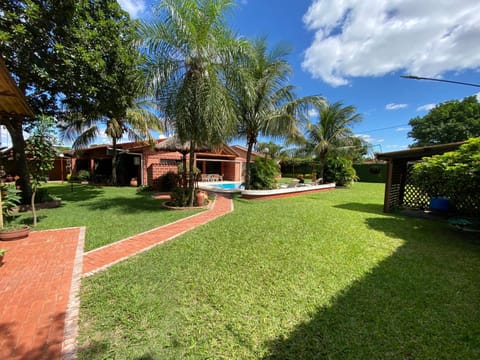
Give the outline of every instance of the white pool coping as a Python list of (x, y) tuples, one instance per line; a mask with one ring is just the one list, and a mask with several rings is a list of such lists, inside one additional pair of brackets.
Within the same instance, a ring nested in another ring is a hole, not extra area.
[(220, 182), (199, 182), (198, 185), (200, 189), (219, 193), (241, 193), (246, 196), (259, 196), (257, 197), (276, 195), (305, 192), (309, 191), (327, 189), (331, 189), (336, 187), (335, 183), (330, 183), (317, 185), (305, 184), (300, 184), (295, 187), (291, 188), (283, 188), (268, 190), (243, 190), (238, 188), (232, 189), (222, 189), (214, 186), (221, 184), (241, 184), (241, 182), (229, 181), (222, 181)]
[(336, 187), (336, 183), (326, 183), (328, 184), (312, 185), (307, 184), (299, 185), (295, 186), (297, 187), (289, 188), (284, 188), (269, 190), (243, 190), (241, 195), (258, 197), (265, 196), (280, 195), (285, 194), (306, 192), (309, 191), (327, 189), (331, 189)]

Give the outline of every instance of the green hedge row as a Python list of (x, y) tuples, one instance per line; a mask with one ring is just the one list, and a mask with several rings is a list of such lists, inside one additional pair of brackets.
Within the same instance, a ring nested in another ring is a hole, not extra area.
[(387, 178), (387, 164), (354, 164), (353, 166), (355, 170), (360, 182), (385, 183)]

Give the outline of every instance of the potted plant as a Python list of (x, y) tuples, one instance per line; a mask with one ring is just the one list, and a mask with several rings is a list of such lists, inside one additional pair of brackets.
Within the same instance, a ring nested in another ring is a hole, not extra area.
[(8, 251), (5, 249), (0, 249), (0, 264), (4, 263), (3, 262), (3, 260), (5, 253)]

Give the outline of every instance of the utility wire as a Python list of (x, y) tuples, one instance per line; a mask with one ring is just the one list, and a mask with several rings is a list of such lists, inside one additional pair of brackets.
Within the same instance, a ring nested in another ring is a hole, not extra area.
[(360, 131), (360, 133), (368, 133), (378, 131), (387, 130), (396, 128), (409, 125), (410, 124), (402, 124), (398, 125), (389, 127), (375, 129), (364, 131)]

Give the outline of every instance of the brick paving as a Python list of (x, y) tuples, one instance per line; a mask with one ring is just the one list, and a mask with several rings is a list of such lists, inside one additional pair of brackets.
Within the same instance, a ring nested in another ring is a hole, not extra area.
[(89, 276), (108, 267), (126, 259), (131, 256), (142, 252), (148, 250), (154, 246), (172, 239), (192, 229), (215, 219), (232, 211), (233, 207), (232, 201), (228, 195), (217, 194), (217, 197), (210, 210), (206, 211), (200, 213), (157, 228), (105, 246), (85, 253), (83, 271), (85, 276)]
[(67, 309), (71, 294), (74, 298), (78, 290), (83, 248), (82, 227), (47, 231), (31, 232), (29, 237), (21, 240), (0, 243), (0, 247), (8, 250), (0, 270), (0, 359), (20, 359), (24, 360), (57, 359), (61, 358), (64, 335), (65, 317), (73, 315), (69, 320), (76, 322), (75, 311), (68, 316)]
[(0, 359), (27, 360), (76, 359), (76, 341), (78, 328), (77, 319), (80, 305), (78, 296), (81, 277), (91, 275), (121, 261), (174, 238), (194, 228), (233, 211), (233, 203), (229, 197), (219, 194), (209, 210), (134, 236), (83, 254), (85, 227), (32, 232), (28, 238), (9, 242), (0, 242), (0, 247), (8, 250), (0, 270)]

